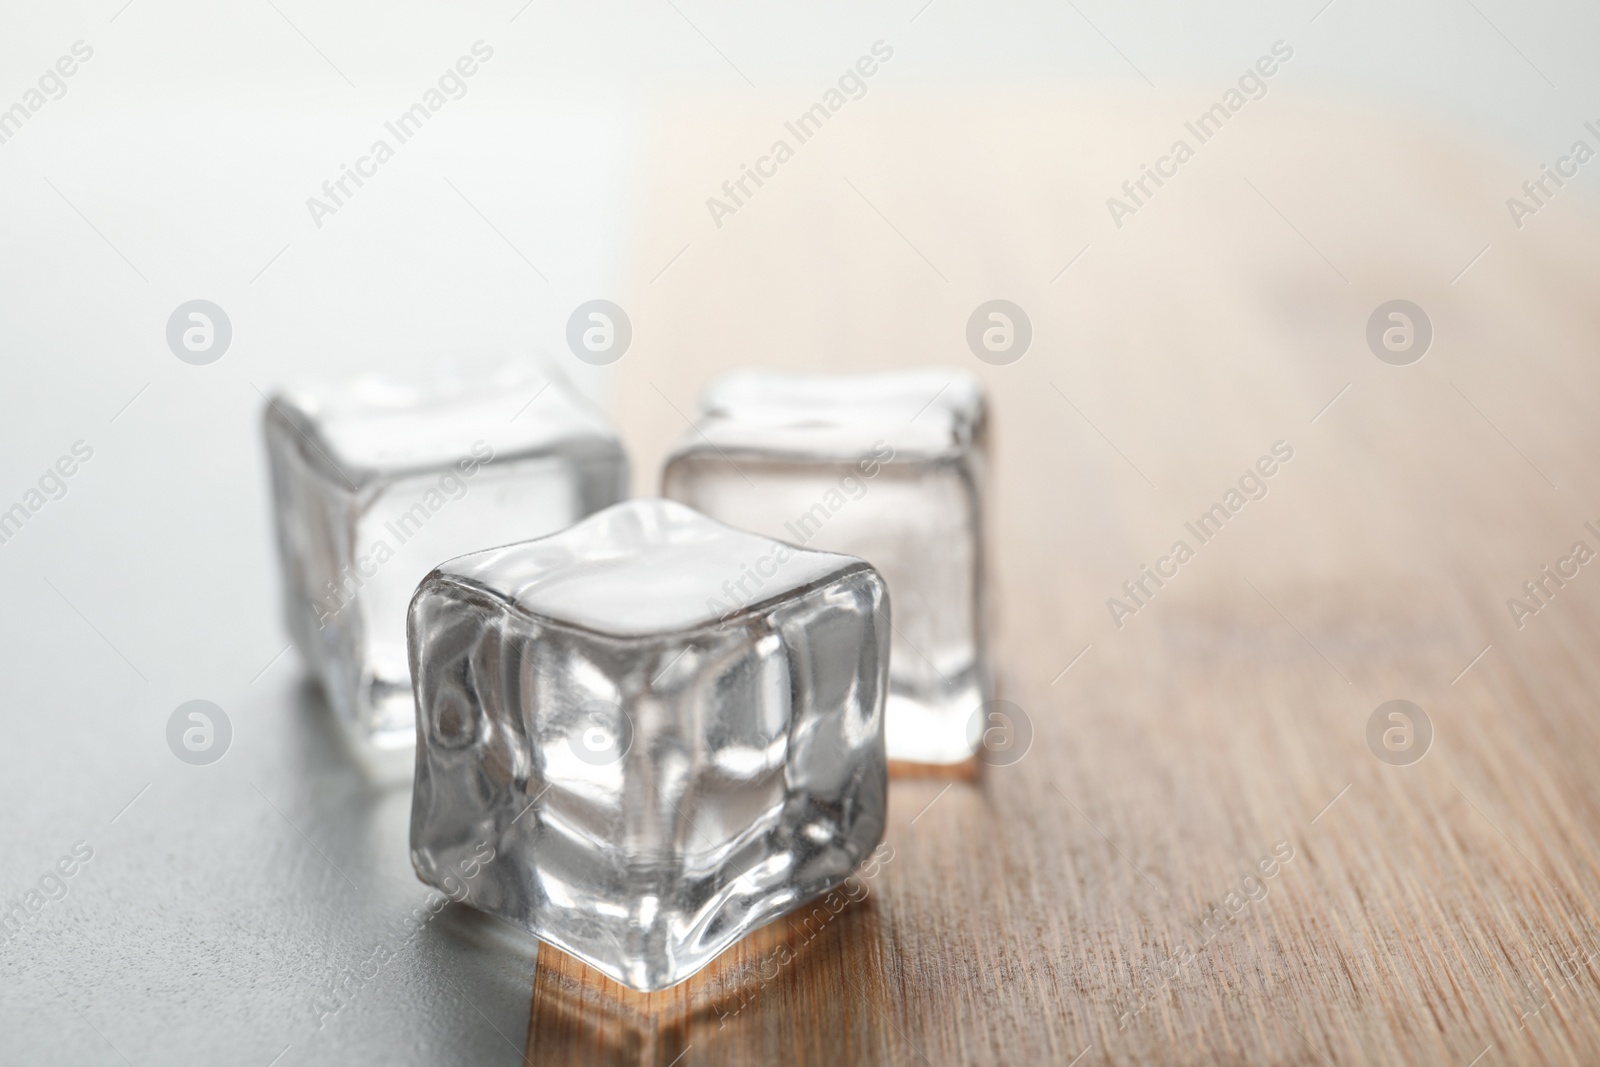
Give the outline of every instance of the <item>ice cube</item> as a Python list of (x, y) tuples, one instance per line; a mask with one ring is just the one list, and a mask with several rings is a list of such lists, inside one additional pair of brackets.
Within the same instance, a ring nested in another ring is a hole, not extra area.
[(288, 628), (340, 719), (361, 743), (377, 751), (408, 748), (414, 739), (414, 705), (406, 652), (406, 609), (420, 579), (440, 561), (463, 553), (552, 533), (620, 499), (626, 494), (627, 462), (617, 436), (605, 419), (562, 380), (518, 366), (505, 364), (378, 378), (284, 392), (270, 400), (264, 415)]
[[(804, 550), (723, 526), (677, 503), (646, 499), (616, 505), (554, 536), (453, 559), (426, 577), (411, 606), (409, 632), (417, 702), (418, 742), (411, 836), (413, 865), (422, 880), (516, 924), (632, 988), (654, 991), (684, 980), (749, 931), (839, 886), (880, 841), (885, 827), (887, 765), (882, 741), (890, 611), (883, 580), (869, 564), (851, 557)], [(757, 594), (737, 607), (726, 602), (725, 583), (750, 571), (763, 575)]]
[(801, 545), (859, 556), (871, 562), (886, 578), (895, 608), (886, 730), (890, 760), (949, 765), (973, 756), (981, 738), (979, 707), (994, 695), (986, 653), (984, 527), (986, 408), (981, 382), (966, 372), (932, 368), (866, 375), (826, 375), (747, 371), (720, 378), (703, 392), (696, 427), (686, 432), (665, 463), (661, 492), (727, 524)]

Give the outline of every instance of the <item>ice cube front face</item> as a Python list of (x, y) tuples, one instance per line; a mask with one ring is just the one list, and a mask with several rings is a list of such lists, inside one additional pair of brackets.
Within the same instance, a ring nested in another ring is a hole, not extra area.
[[(662, 493), (730, 525), (805, 546), (860, 556), (885, 576), (895, 607), (887, 717), (887, 749), (890, 760), (929, 764), (953, 764), (971, 758), (981, 742), (979, 707), (994, 695), (987, 656), (983, 507), (986, 455), (986, 408), (980, 381), (963, 371), (930, 369), (855, 376), (744, 371), (719, 379), (704, 391), (696, 424), (669, 456), (662, 475)], [(748, 595), (748, 581), (727, 591), (736, 600)]]
[(626, 493), (627, 463), (620, 442), (607, 422), (564, 382), (510, 365), (464, 372), (442, 371), (406, 379), (368, 379), (329, 388), (311, 388), (280, 394), (269, 401), (264, 418), (289, 631), (341, 721), (358, 741), (379, 750), (405, 749), (414, 742), (414, 705), (406, 651), (406, 610), (418, 583), (438, 562), (466, 552), (548, 534), (619, 500)]
[[(411, 606), (409, 632), (419, 738), (411, 829), (412, 862), (421, 880), (517, 924), (635, 990), (658, 990), (686, 979), (746, 933), (839, 885), (883, 838), (887, 795), (883, 726), (889, 628), (886, 586), (874, 568), (859, 559), (795, 548), (725, 527), (668, 500), (635, 500), (612, 507), (555, 536), (453, 559), (425, 578)], [(726, 604), (723, 583), (749, 569), (768, 573), (758, 595), (736, 609)]]

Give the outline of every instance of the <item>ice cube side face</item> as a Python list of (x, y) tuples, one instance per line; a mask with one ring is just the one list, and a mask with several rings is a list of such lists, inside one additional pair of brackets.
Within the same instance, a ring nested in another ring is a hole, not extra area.
[(554, 532), (622, 498), (626, 493), (627, 463), (617, 436), (559, 383), (541, 397), (543, 408), (524, 415), (530, 426), (507, 431), (509, 415), (545, 382), (520, 380), (510, 393), (494, 393), (495, 383), (454, 383), (431, 403), (426, 388), (388, 394), (364, 409), (362, 396), (340, 391), (274, 397), (263, 416), (287, 618), (291, 639), (309, 665), (340, 721), (359, 742), (380, 750), (404, 750), (414, 742), (414, 703), (405, 642), (406, 609), (418, 582), (437, 562), (465, 552)]
[[(881, 576), (861, 561), (806, 552), (826, 564), (789, 587), (773, 576), (761, 602), (723, 619), (705, 608), (728, 576), (784, 547), (729, 530), (686, 554), (655, 558), (647, 543), (628, 547), (601, 538), (588, 560), (579, 552), (559, 578), (529, 578), (515, 546), (448, 564), (423, 582), (410, 611), (419, 739), (412, 823), (412, 860), (421, 880), (518, 925), (633, 989), (656, 991), (689, 978), (743, 935), (841, 884), (883, 837), (888, 781), (882, 729), (888, 654), (886, 592)], [(625, 605), (657, 565), (676, 575), (663, 595), (684, 598), (690, 611), (617, 631), (589, 618), (576, 625), (558, 601)], [(685, 510), (665, 502), (630, 501), (551, 539), (580, 543), (590, 525), (630, 508)], [(542, 612), (538, 581), (563, 584)]]
[(804, 546), (864, 557), (884, 575), (895, 607), (886, 726), (889, 759), (935, 765), (959, 763), (973, 756), (982, 742), (976, 712), (994, 693), (987, 652), (984, 499), (987, 425), (981, 388), (972, 376), (943, 370), (857, 376), (792, 375), (745, 372), (713, 384), (702, 398), (698, 430), (685, 435), (662, 469), (662, 494), (736, 527)]

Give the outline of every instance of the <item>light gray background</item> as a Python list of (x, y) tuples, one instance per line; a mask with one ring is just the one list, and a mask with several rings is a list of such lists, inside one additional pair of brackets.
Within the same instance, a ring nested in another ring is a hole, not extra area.
[[(665, 92), (792, 92), (799, 103), (878, 37), (895, 40), (897, 80), (873, 91), (911, 98), (930, 88), (1082, 83), (1208, 100), (1276, 37), (1294, 40), (1293, 93), (1410, 117), (1496, 146), (1532, 175), (1600, 111), (1600, 9), (1591, 4), (1467, 0), (1190, 4), (979, 4), (954, 0), (754, 6), (678, 0), (621, 5), (355, 3), (103, 1), (0, 6), (0, 109), (81, 38), (96, 54), (0, 153), (0, 507), (9, 506), (80, 438), (95, 456), (0, 553), (0, 640), (6, 733), (0, 759), (0, 898), (9, 907), (79, 840), (96, 853), (59, 899), (0, 949), (0, 1060), (13, 1063), (519, 1062), (535, 963), (532, 945), (494, 923), (451, 908), (402, 946), (394, 922), (427, 897), (406, 860), (407, 789), (374, 787), (342, 753), (280, 625), (258, 417), (262, 393), (283, 381), (449, 352), (561, 351), (565, 318), (582, 300), (620, 297), (649, 106)], [(494, 60), (342, 210), (315, 229), (304, 204), (478, 38), (495, 48)], [(233, 749), (211, 767), (185, 766), (166, 749), (165, 722), (176, 705), (198, 697), (218, 702), (233, 719)], [(232, 350), (210, 367), (187, 366), (167, 351), (163, 330), (173, 307), (199, 297), (221, 304), (234, 324)], [(381, 945), (395, 957), (319, 1030), (314, 1002)], [(570, 375), (601, 401), (613, 370), (566, 361)], [(1593, 193), (1587, 167), (1575, 195)]]

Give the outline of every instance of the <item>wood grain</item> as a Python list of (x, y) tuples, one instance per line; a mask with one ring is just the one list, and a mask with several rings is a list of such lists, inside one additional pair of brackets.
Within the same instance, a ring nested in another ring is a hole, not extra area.
[[(1329, 113), (1274, 95), (1239, 116), (1119, 229), (1104, 200), (1180, 134), (1185, 106), (1068, 97), (896, 102), (881, 90), (839, 115), (719, 228), (704, 201), (775, 138), (793, 101), (665, 108), (645, 161), (631, 310), (636, 340), (619, 369), (616, 413), (636, 462), (635, 491), (654, 492), (661, 457), (711, 375), (740, 365), (841, 370), (942, 363), (981, 372), (991, 392), (997, 443), (992, 521), (1001, 694), (1025, 708), (1035, 737), (1023, 760), (966, 777), (898, 777), (891, 785), (890, 847), (866, 898), (823, 923), (790, 919), (754, 935), (689, 984), (656, 996), (633, 995), (551, 949), (541, 952), (528, 1043), (529, 1063), (772, 1064), (1589, 1064), (1600, 1062), (1600, 783), (1595, 691), (1600, 679), (1600, 563), (1586, 566), (1519, 628), (1504, 603), (1600, 524), (1595, 215), (1574, 188), (1518, 231), (1503, 203), (1537, 167), (1364, 114)], [(962, 330), (974, 306), (996, 296), (1028, 309), (1036, 338), (1021, 362), (989, 368), (966, 351)], [(1405, 368), (1379, 362), (1363, 341), (1371, 310), (1397, 296), (1422, 304), (1436, 329), (1427, 357)], [(1392, 697), (1418, 702), (1436, 730), (1430, 752), (1413, 766), (1386, 766), (1366, 746), (1368, 716)], [(1219, 534), (1202, 545), (1185, 529), (1280, 440), (1294, 452)], [(1182, 538), (1195, 555), (1119, 627), (1105, 602)]]

